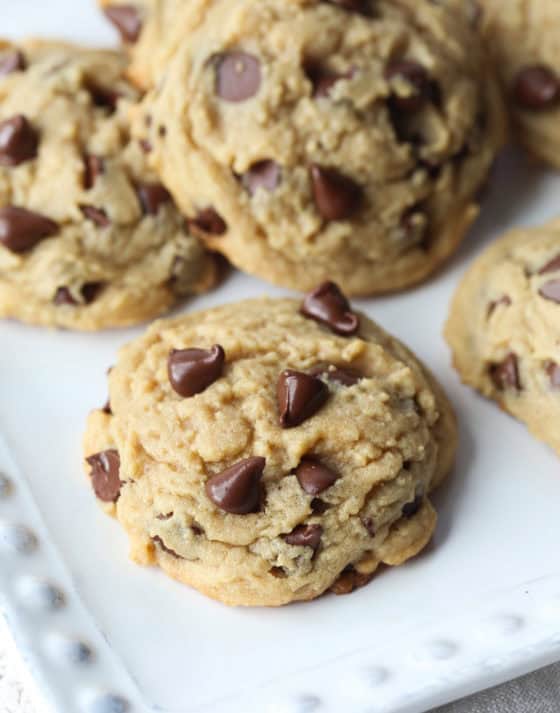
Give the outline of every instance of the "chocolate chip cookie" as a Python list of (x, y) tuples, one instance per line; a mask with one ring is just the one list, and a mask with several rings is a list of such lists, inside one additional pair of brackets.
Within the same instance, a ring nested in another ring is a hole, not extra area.
[(215, 280), (215, 265), (197, 238), (191, 234), (169, 195), (145, 161), (150, 146), (130, 138), (127, 115), (133, 102), (138, 99), (138, 92), (123, 78), (126, 62), (122, 55), (54, 43), (30, 42), (20, 47), (0, 44), (0, 317), (10, 317), (37, 324), (91, 330), (139, 322), (167, 311), (180, 297), (209, 288)]
[(326, 282), (300, 302), (292, 299), (254, 299), (153, 324), (145, 335), (122, 349), (109, 377), (110, 403), (90, 415), (84, 442), (87, 473), (99, 503), (119, 520), (130, 537), (132, 559), (141, 564), (156, 564), (172, 576), (229, 605), (278, 605), (315, 598), (330, 588), (341, 594), (369, 581), (379, 564), (398, 565), (419, 552), (430, 540), (437, 520), (429, 495), (450, 470), (456, 448), (456, 426), (451, 407), (435, 380), (403, 345), (350, 306), (335, 284)]
[(483, 7), (483, 28), (507, 97), (517, 138), (533, 154), (540, 159), (560, 168), (560, 133), (558, 129), (560, 121), (560, 56), (558, 50), (560, 30), (560, 4), (554, 0), (509, 0), (505, 3), (501, 0), (480, 0)]
[(98, 0), (107, 19), (113, 24), (129, 54), (130, 63), (126, 73), (137, 86), (147, 88), (154, 84), (159, 74), (165, 70), (166, 61), (173, 52), (182, 35), (181, 29), (184, 29), (183, 20), (188, 3), (182, 0)]
[(514, 230), (492, 245), (477, 259), (465, 276), (453, 300), (446, 329), (447, 340), (453, 352), (454, 363), (463, 381), (499, 403), (501, 407), (526, 423), (536, 437), (548, 443), (560, 454), (560, 439), (556, 422), (560, 401), (560, 359), (558, 349), (560, 337), (560, 220), (539, 228)]
[(454, 251), (477, 212), (475, 196), (504, 137), (504, 115), (500, 96), (466, 3), (449, 0), (443, 3), (389, 0), (338, 3), (315, 0), (238, 0), (233, 4), (228, 0), (193, 0), (187, 5), (188, 30), (156, 88), (147, 95), (136, 129), (153, 147), (150, 159), (190, 220), (192, 228), (212, 249), (223, 252), (236, 266), (280, 285), (305, 290), (325, 279), (335, 279), (349, 294), (373, 294), (407, 287), (426, 278)]

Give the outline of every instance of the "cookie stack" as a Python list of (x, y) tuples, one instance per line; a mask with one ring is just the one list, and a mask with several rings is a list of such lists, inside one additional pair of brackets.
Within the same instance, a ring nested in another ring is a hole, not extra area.
[[(314, 598), (329, 590), (344, 594), (368, 582), (381, 564), (398, 565), (419, 552), (430, 541), (437, 519), (429, 496), (451, 469), (457, 442), (456, 422), (449, 401), (432, 375), (403, 345), (353, 308), (346, 296), (367, 296), (406, 289), (430, 277), (458, 247), (478, 213), (478, 197), (507, 132), (506, 87), (513, 83), (512, 112), (525, 143), (533, 149), (554, 121), (560, 81), (526, 52), (520, 69), (512, 28), (531, 35), (520, 23), (521, 11), (479, 13), (473, 3), (456, 0), (101, 0), (103, 12), (119, 31), (124, 49), (113, 52), (40, 41), (0, 45), (0, 315), (36, 324), (90, 330), (134, 324), (164, 314), (182, 297), (209, 289), (218, 281), (217, 253), (245, 272), (307, 294), (299, 299), (250, 300), (154, 323), (145, 334), (122, 349), (109, 377), (109, 402), (90, 415), (85, 438), (86, 469), (98, 502), (126, 528), (134, 561), (153, 565), (210, 596), (232, 605), (277, 605)], [(527, 245), (522, 233), (495, 247), (467, 277), (455, 300), (447, 332), (464, 379), (500, 401), (552, 441), (553, 400), (542, 413), (539, 398), (560, 385), (560, 359), (554, 358), (555, 340), (543, 338), (560, 294), (553, 273), (560, 270), (557, 225)], [(492, 35), (501, 81), (497, 79), (483, 40)], [(536, 315), (533, 337), (521, 332), (528, 313)], [(533, 355), (538, 351), (543, 365), (537, 373)]]

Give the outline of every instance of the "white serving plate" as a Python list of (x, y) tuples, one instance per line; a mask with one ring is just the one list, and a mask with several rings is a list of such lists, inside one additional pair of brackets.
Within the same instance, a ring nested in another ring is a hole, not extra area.
[[(455, 403), (461, 423), (461, 446), (455, 474), (437, 497), (440, 521), (433, 547), (413, 562), (382, 574), (370, 585), (346, 597), (327, 596), (315, 602), (271, 610), (233, 610), (220, 605), (150, 569), (141, 569), (128, 561), (126, 539), (118, 525), (99, 511), (80, 466), (80, 442), (88, 409), (105, 402), (105, 372), (120, 345), (141, 333), (141, 328), (96, 335), (48, 332), (4, 321), (0, 327), (0, 604), (29, 666), (55, 713), (343, 713), (416, 713), (560, 659), (560, 476), (558, 461), (549, 449), (533, 440), (521, 426), (459, 384), (441, 335), (449, 298), (463, 270), (482, 246), (510, 225), (539, 223), (557, 213), (560, 178), (528, 166), (522, 157), (512, 153), (500, 161), (481, 218), (457, 259), (432, 283), (402, 296), (359, 302), (359, 306), (411, 346), (438, 375)], [(0, 0), (1, 31), (17, 37), (41, 31), (93, 42), (111, 42), (112, 34), (99, 18), (91, 0)], [(283, 294), (255, 279), (235, 274), (218, 290), (183, 308), (197, 309), (264, 293)]]

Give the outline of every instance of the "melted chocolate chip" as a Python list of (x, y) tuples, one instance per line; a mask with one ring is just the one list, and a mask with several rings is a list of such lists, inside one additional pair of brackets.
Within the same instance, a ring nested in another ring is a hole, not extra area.
[(168, 358), (168, 376), (172, 387), (178, 394), (184, 397), (190, 397), (202, 392), (222, 376), (225, 359), (225, 353), (221, 345), (215, 345), (209, 350), (195, 348), (171, 351)]
[(331, 591), (337, 595), (346, 595), (363, 586), (369, 583), (373, 577), (374, 573), (369, 574), (359, 573), (350, 565), (344, 569), (337, 579), (330, 588)]
[(232, 51), (218, 56), (216, 63), (216, 94), (225, 101), (237, 103), (245, 101), (251, 98), (258, 92), (261, 82), (261, 67), (259, 59), (248, 53), (241, 51)]
[(150, 153), (153, 149), (153, 147), (150, 141), (146, 139), (142, 139), (138, 142), (143, 152), (147, 154)]
[(284, 536), (283, 538), (286, 543), (293, 546), (311, 547), (315, 552), (319, 547), (323, 530), (321, 526), (317, 524), (311, 525), (299, 525), (290, 533)]
[(120, 93), (106, 87), (102, 86), (91, 80), (88, 80), (84, 86), (90, 95), (92, 102), (96, 107), (105, 109), (111, 112), (115, 111), (117, 103), (121, 96)]
[(546, 364), (546, 372), (549, 378), (550, 382), (551, 388), (555, 390), (560, 390), (560, 366), (555, 362), (551, 361)]
[(94, 185), (98, 177), (104, 173), (105, 169), (104, 161), (101, 157), (94, 155), (85, 155), (84, 158), (83, 186), (85, 190), (90, 190)]
[(376, 531), (374, 523), (373, 518), (369, 517), (364, 517), (366, 518), (362, 518), (362, 523), (364, 527), (367, 531), (368, 533), (371, 537), (375, 537), (376, 535)]
[(331, 506), (330, 504), (326, 502), (319, 498), (312, 498), (310, 505), (313, 513), (317, 515), (321, 515), (325, 513)]
[(246, 514), (256, 512), (260, 509), (261, 493), (261, 480), (266, 463), (265, 457), (252, 457), (239, 462), (209, 479), (206, 484), (206, 492), (208, 496), (220, 509), (233, 514)]
[(32, 159), (36, 158), (39, 142), (39, 137), (37, 132), (24, 115), (17, 115), (0, 123), (0, 165), (11, 167), (17, 166)]
[(560, 271), (560, 255), (557, 255), (547, 263), (540, 269), (538, 273), (539, 275), (546, 274), (552, 272)]
[(111, 221), (108, 216), (105, 210), (95, 207), (96, 206), (84, 205), (80, 205), (80, 209), (82, 213), (86, 218), (94, 223), (101, 228), (106, 228), (111, 225)]
[(336, 5), (348, 11), (354, 12), (361, 13), (365, 12), (367, 8), (366, 0), (326, 0), (331, 4)]
[(285, 569), (281, 567), (277, 566), (273, 566), (269, 571), (269, 572), (273, 577), (278, 578), (285, 578), (287, 577), (287, 573)]
[(117, 5), (104, 8), (104, 13), (109, 20), (116, 28), (119, 32), (123, 41), (130, 43), (135, 43), (138, 39), (142, 29), (142, 21), (138, 9), (132, 5)]
[(194, 228), (211, 235), (223, 235), (227, 230), (227, 224), (214, 208), (209, 207), (200, 211), (195, 218), (190, 220), (189, 223)]
[(161, 550), (170, 555), (178, 559), (184, 559), (176, 552), (172, 549), (166, 546), (164, 542), (160, 536), (154, 536), (150, 538)]
[(362, 193), (360, 186), (348, 177), (331, 168), (322, 167), (314, 163), (310, 168), (310, 176), (314, 201), (318, 211), (325, 220), (332, 221), (339, 221), (348, 219), (355, 213), (361, 203)]
[(323, 381), (314, 376), (293, 370), (286, 370), (280, 374), (277, 385), (277, 395), (280, 419), (280, 423), (283, 428), (289, 428), (296, 427), (315, 414), (327, 401), (329, 394), (328, 388)]
[(137, 193), (144, 215), (157, 215), (161, 206), (171, 201), (171, 195), (163, 185), (158, 183), (152, 183), (148, 184), (142, 184), (137, 187)]
[(510, 389), (521, 390), (521, 385), (520, 381), (517, 356), (511, 352), (502, 362), (490, 365), (489, 372), (492, 380), (496, 388), (500, 391), (504, 391)]
[(77, 302), (68, 288), (64, 286), (57, 288), (53, 303), (58, 306), (63, 305), (74, 306), (78, 304)]
[(90, 456), (86, 459), (91, 468), (90, 476), (92, 481), (92, 485), (97, 498), (105, 502), (116, 502), (120, 496), (121, 481), (119, 476), (120, 470), (120, 459), (118, 451), (114, 449), (110, 449)]
[(308, 63), (305, 67), (305, 72), (313, 87), (312, 97), (317, 98), (321, 98), (328, 97), (331, 90), (337, 82), (346, 79), (351, 79), (355, 73), (355, 69), (351, 69), (343, 73), (335, 73), (325, 68), (318, 64), (312, 63)]
[(318, 376), (331, 382), (335, 382), (343, 386), (349, 387), (354, 385), (364, 378), (365, 378), (358, 370), (346, 367), (336, 367), (326, 364), (320, 364), (310, 369), (309, 373), (315, 376)]
[(326, 282), (305, 296), (301, 309), (301, 314), (329, 327), (332, 331), (343, 336), (350, 336), (355, 334), (359, 327), (359, 318), (351, 309), (349, 302), (336, 284), (332, 282)]
[(552, 69), (544, 65), (534, 65), (523, 68), (519, 71), (514, 81), (513, 90), (514, 99), (520, 108), (536, 111), (543, 111), (555, 106), (560, 99), (560, 78)]
[(499, 298), (489, 303), (487, 310), (487, 317), (490, 318), (496, 309), (500, 306), (510, 306), (512, 303), (511, 299), (508, 295), (504, 295)]
[(161, 521), (166, 521), (172, 518), (174, 514), (173, 510), (172, 512), (158, 514), (155, 518)]
[(31, 249), (41, 241), (56, 234), (59, 230), (58, 224), (45, 216), (16, 206), (5, 206), (0, 209), (0, 244), (12, 252), (17, 253), (23, 253)]
[(26, 60), (22, 52), (17, 50), (13, 50), (5, 53), (0, 56), (0, 77), (10, 74), (16, 71), (24, 71), (27, 66)]
[(402, 513), (403, 517), (407, 518), (411, 518), (418, 513), (421, 508), (423, 504), (424, 499), (422, 495), (417, 495), (413, 501), (405, 504), (402, 509)]
[(80, 290), (85, 304), (91, 304), (96, 298), (105, 286), (105, 283), (97, 281), (99, 282), (95, 282), (85, 283)]
[(112, 415), (113, 414), (110, 402), (110, 400), (107, 400), (103, 407), (101, 409), (102, 412), (108, 415)]
[(314, 458), (307, 457), (302, 459), (296, 470), (296, 476), (301, 487), (307, 494), (314, 495), (318, 495), (333, 485), (340, 476), (318, 460)]
[(552, 301), (556, 303), (560, 303), (560, 278), (555, 280), (551, 280), (542, 285), (539, 291), (539, 295), (545, 299)]
[(252, 196), (260, 188), (272, 193), (279, 184), (281, 179), (281, 170), (279, 165), (273, 160), (263, 160), (252, 165), (247, 172), (242, 175), (241, 180), (243, 185)]
[(385, 78), (390, 82), (398, 78), (404, 80), (411, 89), (411, 93), (407, 95), (401, 95), (393, 92), (391, 96), (391, 104), (393, 109), (406, 114), (414, 113), (420, 110), (423, 106), (425, 102), (433, 98), (434, 92), (434, 85), (429, 76), (425, 68), (416, 61), (406, 60), (397, 60), (390, 63), (385, 70)]

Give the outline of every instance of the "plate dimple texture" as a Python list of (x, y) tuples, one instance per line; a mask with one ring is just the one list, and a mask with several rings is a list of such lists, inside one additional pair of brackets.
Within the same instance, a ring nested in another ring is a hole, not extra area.
[(104, 693), (97, 695), (92, 699), (87, 708), (87, 713), (127, 713), (130, 709), (128, 701), (121, 696), (110, 693)]
[(53, 611), (61, 609), (65, 606), (66, 602), (65, 596), (61, 589), (54, 584), (45, 579), (33, 576), (23, 576), (16, 581), (15, 585), (15, 589), (22, 603), (35, 610)]
[(34, 533), (28, 528), (21, 524), (15, 524), (3, 521), (0, 521), (0, 549), (18, 555), (28, 555), (33, 553), (38, 547), (38, 541)]
[(6, 499), (12, 494), (13, 490), (13, 486), (11, 482), (4, 473), (0, 472), (0, 500)]

